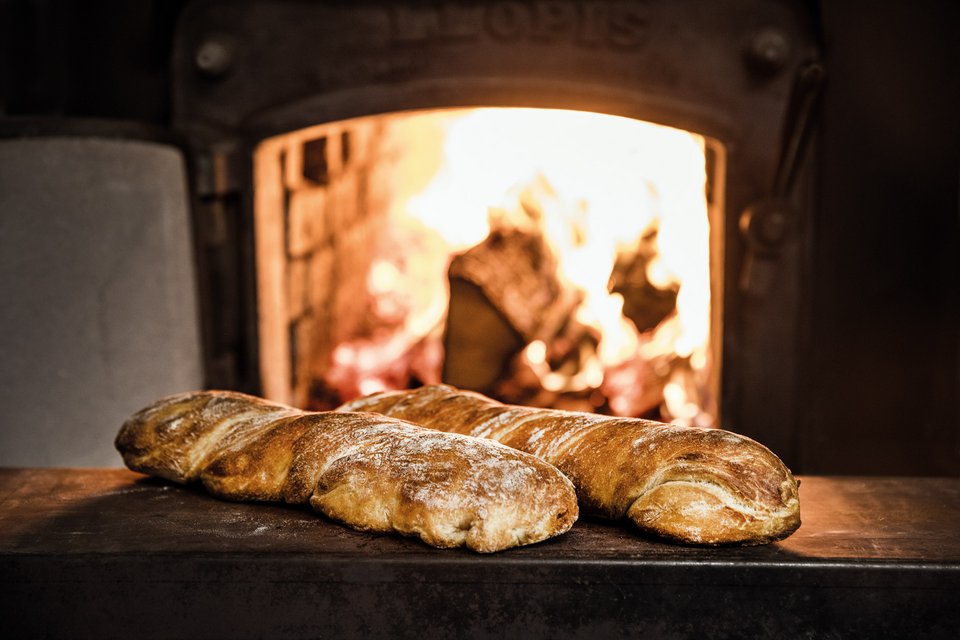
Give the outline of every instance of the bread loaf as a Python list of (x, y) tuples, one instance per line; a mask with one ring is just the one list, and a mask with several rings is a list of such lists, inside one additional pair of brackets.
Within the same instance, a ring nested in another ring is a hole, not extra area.
[(466, 546), (477, 552), (491, 552), (539, 541), (568, 531), (579, 512), (572, 484), (558, 470), (535, 457), (492, 442), (427, 429), (396, 419), (365, 413), (304, 412), (239, 393), (210, 391), (185, 393), (160, 400), (133, 415), (120, 429), (115, 445), (131, 469), (181, 483), (199, 480), (210, 494), (229, 500), (278, 501), (294, 504), (308, 503), (318, 512), (360, 530), (417, 536), (434, 547)]
[(722, 430), (693, 428), (636, 419), (504, 405), (476, 393), (457, 390), (448, 386), (430, 386), (411, 391), (383, 393), (349, 402), (340, 409), (374, 411), (436, 429), (490, 439), (537, 456), (562, 470), (575, 484), (582, 513), (612, 519), (629, 518), (642, 531), (677, 542), (695, 544), (761, 544), (786, 537), (800, 526), (798, 484), (779, 458), (754, 440)]

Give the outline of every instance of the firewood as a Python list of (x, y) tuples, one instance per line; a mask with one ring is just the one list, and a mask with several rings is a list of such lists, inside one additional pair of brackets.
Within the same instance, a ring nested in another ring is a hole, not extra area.
[(657, 288), (647, 277), (647, 267), (657, 254), (656, 239), (658, 234), (654, 228), (645, 234), (634, 251), (619, 255), (610, 278), (609, 290), (622, 295), (624, 299), (623, 314), (633, 322), (641, 334), (656, 327), (675, 309), (678, 287), (674, 285), (666, 288)]
[(512, 228), (494, 230), (484, 241), (452, 260), (448, 273), (450, 281), (459, 280), (469, 282), (477, 286), (492, 305), (519, 335), (528, 342), (543, 338), (543, 329), (549, 327), (561, 328), (566, 317), (574, 311), (576, 301), (574, 293), (566, 291), (557, 274), (557, 261), (540, 233)]

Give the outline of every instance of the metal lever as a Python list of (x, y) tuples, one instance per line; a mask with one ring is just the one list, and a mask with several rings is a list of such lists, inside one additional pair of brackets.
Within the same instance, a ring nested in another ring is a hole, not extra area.
[(808, 62), (801, 66), (797, 73), (784, 119), (781, 149), (773, 182), (772, 193), (774, 197), (787, 197), (792, 189), (802, 157), (812, 133), (815, 109), (825, 79), (825, 68), (818, 62)]
[(784, 117), (780, 150), (769, 196), (747, 207), (740, 216), (740, 230), (748, 245), (740, 279), (740, 290), (746, 294), (760, 296), (769, 290), (775, 276), (777, 259), (785, 242), (789, 237), (799, 217), (789, 200), (805, 150), (812, 135), (815, 112), (825, 76), (823, 64), (814, 61), (803, 64), (797, 71)]

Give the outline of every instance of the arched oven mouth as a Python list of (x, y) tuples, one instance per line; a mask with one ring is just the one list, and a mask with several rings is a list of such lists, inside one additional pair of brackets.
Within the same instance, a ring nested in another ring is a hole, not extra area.
[(719, 293), (719, 282), (711, 280), (710, 255), (722, 255), (721, 238), (709, 228), (719, 224), (719, 205), (706, 173), (722, 156), (722, 146), (697, 134), (606, 114), (561, 110), (485, 107), (401, 112), (328, 123), (268, 139), (254, 153), (254, 210), (261, 382), (268, 397), (315, 409), (331, 409), (362, 394), (442, 382), (490, 394), (509, 403), (606, 412), (712, 427), (717, 417), (718, 332), (711, 336), (711, 294)]
[[(719, 424), (760, 439), (793, 463), (809, 186), (801, 163), (817, 84), (809, 79), (817, 53), (810, 18), (793, 3), (742, 1), (706, 9), (694, 3), (603, 2), (209, 3), (189, 6), (176, 35), (173, 57), (175, 127), (189, 139), (193, 152), (206, 356), (210, 385), (244, 389), (301, 406), (323, 409), (370, 390), (443, 381), (497, 395), (508, 401), (651, 417), (707, 426)], [(485, 153), (488, 174), (503, 165), (488, 149), (515, 142), (503, 155), (511, 160), (533, 147), (537, 128), (547, 160), (556, 161), (563, 146), (579, 176), (623, 171), (623, 180), (597, 187), (591, 199), (534, 165), (519, 169), (491, 202), (445, 200), (448, 214), (424, 213), (437, 223), (421, 235), (411, 235), (408, 201), (438, 196), (415, 166), (434, 163), (438, 181), (454, 164), (475, 175), (469, 150), (440, 158), (438, 150), (487, 117), (489, 132), (475, 135), (473, 160)], [(692, 194), (697, 215), (670, 223), (670, 188), (651, 179), (674, 153), (643, 139), (639, 131), (675, 131), (699, 150), (692, 161), (693, 181), (677, 193)], [(585, 269), (561, 250), (604, 234), (585, 232), (590, 226), (632, 229), (592, 262), (609, 264), (591, 285), (576, 281)], [(675, 234), (687, 237), (673, 249), (699, 263), (684, 285), (663, 242)], [(416, 308), (418, 261), (439, 264), (430, 277), (437, 294)], [(461, 239), (427, 250), (447, 225), (482, 229), (468, 244)], [(596, 222), (604, 196), (620, 189), (625, 203), (609, 222)], [(698, 321), (683, 317), (695, 280), (700, 290)], [(642, 147), (647, 159), (628, 157), (609, 139)], [(603, 306), (618, 306), (609, 322), (597, 318)], [(575, 121), (608, 123), (590, 133)], [(518, 123), (494, 120), (513, 112)], [(569, 219), (563, 232), (551, 218)]]

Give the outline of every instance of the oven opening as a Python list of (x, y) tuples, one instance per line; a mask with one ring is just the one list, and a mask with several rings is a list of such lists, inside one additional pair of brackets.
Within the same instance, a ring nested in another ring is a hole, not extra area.
[(713, 426), (719, 419), (722, 253), (722, 145), (694, 133), (612, 115), (551, 109), (475, 108), (392, 113), (330, 123), (266, 139), (255, 150), (255, 234), (261, 386), (266, 397), (313, 409), (328, 409), (362, 394), (443, 382), (482, 392), (509, 403), (645, 417), (701, 426)]

